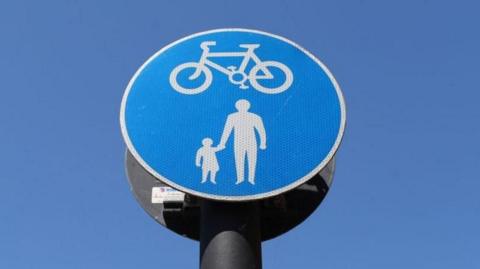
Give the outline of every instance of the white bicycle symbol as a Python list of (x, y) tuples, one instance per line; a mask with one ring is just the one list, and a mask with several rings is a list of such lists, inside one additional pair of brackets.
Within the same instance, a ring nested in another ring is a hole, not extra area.
[[(246, 89), (250, 88), (244, 83), (248, 80), (251, 86), (262, 93), (271, 94), (276, 94), (287, 90), (291, 85), (293, 81), (293, 75), (290, 69), (282, 63), (275, 61), (261, 61), (253, 51), (261, 45), (259, 44), (240, 44), (239, 47), (248, 49), (243, 52), (210, 52), (208, 47), (216, 45), (216, 41), (206, 41), (199, 44), (203, 51), (199, 62), (189, 62), (181, 64), (174, 68), (170, 74), (169, 80), (171, 85), (177, 92), (190, 95), (200, 93), (208, 89), (212, 82), (212, 71), (207, 67), (211, 67), (227, 75), (231, 83), (239, 86), (240, 89)], [(196, 70), (187, 78), (192, 81), (200, 77), (203, 72), (205, 79), (201, 85), (195, 88), (189, 88), (179, 85), (177, 78), (179, 73), (192, 67)], [(266, 87), (260, 84), (259, 81), (267, 79), (275, 79), (269, 69), (271, 68), (278, 68), (284, 73), (284, 81), (280, 86), (272, 88)], [(215, 57), (244, 57), (239, 67), (231, 66), (226, 68), (213, 62), (209, 59)], [(255, 66), (250, 71), (248, 75), (245, 73), (245, 69), (251, 59), (255, 62)], [(259, 71), (264, 74), (258, 74)]]

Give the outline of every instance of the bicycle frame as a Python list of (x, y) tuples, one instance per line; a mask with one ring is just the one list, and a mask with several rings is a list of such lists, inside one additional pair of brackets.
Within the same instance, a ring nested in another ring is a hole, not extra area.
[[(250, 60), (254, 61), (256, 65), (263, 63), (255, 53), (254, 54), (255, 47), (250, 46), (254, 44), (241, 44), (248, 50), (243, 52), (210, 52), (209, 47), (211, 45), (215, 45), (215, 42), (204, 42), (200, 45), (203, 51), (199, 63), (200, 66), (209, 66), (216, 69), (221, 72), (231, 77), (235, 73), (239, 73), (243, 74), (248, 77), (244, 72)], [(226, 68), (208, 59), (211, 58), (220, 58), (223, 57), (244, 57), (238, 69), (233, 66), (230, 66)], [(261, 69), (264, 75), (256, 76), (256, 78), (261, 79), (270, 79), (274, 77), (267, 68), (262, 67)], [(198, 77), (201, 73), (201, 68), (197, 68), (197, 70), (190, 77), (190, 79), (194, 79)]]

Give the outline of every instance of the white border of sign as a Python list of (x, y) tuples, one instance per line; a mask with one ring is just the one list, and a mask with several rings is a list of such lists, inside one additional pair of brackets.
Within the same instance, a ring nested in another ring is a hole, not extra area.
[[(139, 163), (150, 173), (155, 177), (166, 184), (176, 189), (199, 197), (216, 200), (227, 201), (244, 201), (262, 199), (277, 195), (295, 188), (304, 183), (320, 172), (330, 161), (335, 154), (343, 137), (346, 123), (346, 109), (343, 95), (337, 82), (327, 67), (318, 59), (304, 48), (290, 40), (280, 36), (257, 30), (238, 28), (226, 28), (224, 29), (216, 29), (197, 33), (187, 36), (165, 46), (148, 59), (136, 72), (128, 84), (122, 99), (120, 114), (120, 122), (122, 134), (128, 149)], [(236, 196), (223, 196), (208, 194), (189, 189), (179, 185), (163, 176), (150, 167), (141, 157), (135, 149), (128, 135), (125, 120), (125, 111), (127, 99), (133, 84), (139, 75), (150, 62), (166, 50), (175, 45), (189, 39), (206, 34), (220, 32), (230, 32), (249, 32), (269, 36), (280, 40), (290, 44), (303, 52), (316, 62), (326, 73), (334, 86), (339, 99), (341, 112), (341, 121), (338, 135), (334, 144), (328, 155), (325, 157), (321, 163), (305, 176), (286, 186), (270, 192), (252, 195)]]

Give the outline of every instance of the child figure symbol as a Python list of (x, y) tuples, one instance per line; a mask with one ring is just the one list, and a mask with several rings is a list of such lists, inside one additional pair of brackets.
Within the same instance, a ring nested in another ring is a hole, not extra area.
[(204, 138), (202, 141), (202, 147), (197, 151), (196, 158), (196, 166), (201, 167), (202, 171), (202, 179), (201, 183), (205, 183), (210, 175), (210, 183), (216, 184), (215, 178), (216, 174), (219, 170), (219, 165), (216, 156), (216, 152), (220, 150), (216, 147), (212, 147), (213, 141), (209, 138)]

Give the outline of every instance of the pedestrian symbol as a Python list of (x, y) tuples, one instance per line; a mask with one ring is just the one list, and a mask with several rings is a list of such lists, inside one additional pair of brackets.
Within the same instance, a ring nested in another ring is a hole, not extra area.
[(309, 53), (294, 43), (284, 38), (259, 31), (240, 29), (221, 29), (196, 34), (172, 43), (155, 54), (139, 69), (128, 85), (122, 102), (121, 117), (122, 132), (130, 152), (144, 168), (161, 181), (179, 190), (206, 198), (235, 201), (265, 198), (291, 189), (305, 182), (324, 168), (335, 154), (343, 134), (345, 123), (345, 107), (339, 87), (331, 74), (322, 63)]

